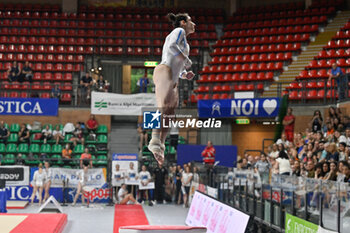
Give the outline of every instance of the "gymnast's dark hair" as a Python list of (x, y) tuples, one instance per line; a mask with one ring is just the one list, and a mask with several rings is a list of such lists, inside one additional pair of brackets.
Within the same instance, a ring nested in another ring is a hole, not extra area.
[(180, 26), (180, 23), (183, 19), (186, 23), (189, 16), (187, 13), (179, 13), (175, 15), (176, 14), (170, 13), (167, 16), (167, 17), (172, 24), (175, 28)]

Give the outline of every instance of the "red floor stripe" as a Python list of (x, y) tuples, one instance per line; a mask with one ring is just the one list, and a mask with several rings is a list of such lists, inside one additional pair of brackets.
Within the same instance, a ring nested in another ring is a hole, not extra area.
[(149, 225), (149, 223), (143, 209), (141, 205), (115, 205), (114, 225), (114, 229), (113, 232), (115, 233), (119, 233), (119, 227), (123, 226), (142, 225)]
[(51, 213), (49, 214), (6, 214), (9, 215), (27, 215), (28, 217), (12, 230), (11, 233), (61, 233), (63, 230), (67, 222), (67, 215), (65, 214), (57, 214)]

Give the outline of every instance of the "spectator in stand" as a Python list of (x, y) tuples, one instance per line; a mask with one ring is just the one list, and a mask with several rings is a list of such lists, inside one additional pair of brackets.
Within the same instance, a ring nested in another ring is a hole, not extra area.
[(137, 85), (137, 86), (141, 87), (140, 88), (139, 92), (142, 93), (147, 93), (147, 89), (149, 84), (150, 83), (148, 78), (147, 75), (147, 71), (145, 71), (145, 75), (141, 78), (138, 80)]
[(266, 156), (263, 152), (260, 156), (260, 160), (255, 163), (254, 168), (256, 172), (263, 173), (269, 172), (270, 165), (267, 160)]
[(57, 98), (59, 99), (61, 95), (61, 93), (60, 86), (56, 84), (55, 84), (51, 91), (51, 98)]
[(4, 122), (5, 121), (1, 121), (0, 124), (0, 142), (2, 142), (6, 144), (9, 136), (10, 136), (10, 131), (5, 127)]
[(292, 175), (294, 175), (298, 177), (302, 174), (301, 173), (300, 162), (296, 160), (297, 161), (294, 161), (292, 169)]
[(90, 134), (91, 133), (95, 133), (95, 131), (96, 131), (98, 127), (98, 123), (95, 118), (95, 116), (91, 114), (89, 119), (86, 123), (86, 126)]
[(85, 76), (82, 77), (80, 81), (81, 93), (81, 98), (85, 100), (90, 100), (91, 88), (93, 84), (93, 80), (91, 76), (90, 76), (88, 72), (86, 72)]
[(327, 155), (326, 160), (330, 162), (330, 161), (334, 161), (338, 162), (339, 160), (339, 154), (337, 150), (337, 147), (335, 143), (330, 143), (328, 148), (328, 152)]
[(329, 167), (330, 165), (330, 171), (327, 173), (326, 174), (323, 179), (326, 180), (337, 181), (337, 163), (335, 161), (331, 161), (333, 162), (330, 162)]
[(317, 163), (315, 167), (315, 176), (312, 178), (317, 179), (323, 179), (324, 175), (323, 173), (322, 166), (323, 166), (322, 163)]
[(277, 165), (276, 165), (279, 169), (279, 174), (284, 175), (291, 175), (291, 167), (288, 155), (287, 154), (284, 149), (283, 145), (281, 143), (282, 147), (282, 148), (280, 152), (279, 151), (279, 156), (276, 160)]
[(309, 160), (311, 161), (309, 161), (305, 164), (308, 164), (306, 165), (307, 175), (308, 178), (314, 178), (315, 174), (315, 166), (313, 162), (314, 161)]
[(287, 139), (286, 135), (284, 132), (281, 134), (281, 138), (276, 141), (277, 146), (278, 144), (282, 144), (286, 147), (287, 147), (291, 144), (290, 143)]
[(11, 82), (16, 81), (18, 81), (20, 77), (21, 71), (17, 63), (17, 61), (14, 61), (12, 67), (9, 68), (7, 72), (8, 76), (8, 78)]
[(334, 135), (333, 142), (335, 142), (338, 147), (340, 145), (338, 144), (342, 142), (346, 143), (346, 138), (345, 136), (341, 134), (339, 130), (335, 130)]
[(91, 159), (92, 157), (90, 153), (89, 154), (89, 149), (87, 147), (84, 149), (84, 153), (81, 155), (80, 162), (80, 168), (83, 168), (83, 164), (85, 166), (89, 166), (89, 168), (90, 168), (94, 167), (92, 165), (92, 159)]
[(108, 92), (109, 85), (107, 81), (102, 78), (104, 77), (100, 74), (98, 77), (97, 82), (96, 80), (95, 86), (96, 90), (102, 92)]
[(349, 157), (349, 151), (348, 147), (347, 147), (345, 142), (340, 142), (338, 147), (339, 157), (339, 161), (348, 161)]
[(269, 155), (270, 158), (275, 158), (276, 159), (278, 157), (279, 153), (277, 144), (276, 143), (272, 145), (272, 150)]
[(285, 133), (288, 141), (292, 142), (293, 141), (294, 133), (295, 116), (292, 113), (293, 109), (289, 107), (287, 111), (287, 113), (283, 120), (284, 130)]
[(19, 140), (19, 142), (25, 143), (29, 143), (30, 133), (27, 127), (26, 128), (26, 124), (23, 123), (21, 126), (21, 128), (18, 134)]
[(45, 125), (47, 126), (42, 130), (41, 141), (42, 139), (45, 145), (47, 142), (48, 139), (49, 141), (52, 137), (52, 130), (51, 130), (49, 125)]
[(345, 133), (346, 140), (346, 144), (349, 148), (350, 146), (350, 128), (346, 128)]
[(215, 157), (216, 151), (211, 141), (208, 141), (207, 145), (201, 154), (202, 154), (203, 160), (205, 164), (207, 171), (208, 185), (211, 185), (213, 180), (213, 168), (215, 161)]
[(56, 145), (59, 144), (60, 139), (63, 140), (64, 140), (63, 131), (64, 130), (61, 130), (59, 125), (58, 124), (52, 134), (54, 140), (56, 140)]
[(310, 123), (310, 127), (314, 133), (318, 132), (322, 130), (323, 120), (321, 113), (319, 110), (315, 110), (317, 111), (314, 111), (314, 114), (312, 119)]
[(84, 145), (85, 140), (83, 136), (83, 132), (81, 128), (81, 125), (78, 123), (76, 123), (75, 129), (74, 129), (72, 138), (70, 138), (70, 141), (73, 142), (74, 146), (76, 146), (78, 142), (83, 144)]
[(20, 76), (21, 81), (27, 81), (32, 82), (33, 74), (32, 67), (31, 69), (30, 65), (28, 61), (25, 61), (24, 67), (22, 69), (21, 74), (21, 78)]
[(70, 145), (68, 142), (65, 146), (65, 147), (62, 151), (62, 158), (65, 165), (68, 165), (70, 162), (72, 154), (72, 149), (71, 151)]
[(335, 87), (335, 85), (332, 81), (332, 79), (336, 79), (336, 81), (339, 99), (343, 99), (344, 97), (344, 88), (342, 87), (344, 84), (343, 72), (342, 71), (340, 67), (338, 67), (336, 63), (333, 63), (332, 66), (331, 70), (329, 71), (329, 75), (328, 82), (331, 82), (331, 87)]
[(344, 177), (343, 182), (348, 183), (350, 182), (350, 165), (346, 162), (345, 161), (343, 165), (342, 172)]

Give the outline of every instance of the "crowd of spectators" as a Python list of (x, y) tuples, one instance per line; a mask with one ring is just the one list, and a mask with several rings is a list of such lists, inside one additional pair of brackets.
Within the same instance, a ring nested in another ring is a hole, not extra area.
[(312, 118), (304, 132), (294, 132), (293, 137), (293, 141), (287, 140), (292, 135), (287, 136), (285, 132), (282, 133), (281, 138), (268, 147), (268, 153), (262, 153), (259, 157), (255, 157), (249, 154), (245, 154), (238, 162), (237, 167), (240, 169), (250, 169), (263, 174), (264, 173), (299, 176), (318, 179), (348, 182), (350, 182), (350, 172), (349, 168), (350, 160), (350, 122), (349, 117), (342, 113), (341, 109), (333, 107), (330, 107), (324, 120), (321, 113), (318, 109), (313, 114)]
[[(72, 156), (74, 149), (78, 144), (85, 145), (85, 137), (90, 141), (96, 141), (96, 131), (99, 125), (94, 115), (90, 115), (90, 116), (86, 123), (77, 122), (75, 126), (71, 123), (68, 123), (62, 128), (58, 125), (52, 130), (49, 124), (43, 127), (39, 133), (32, 133), (31, 130), (33, 130), (34, 126), (29, 125), (22, 123), (20, 128), (17, 134), (18, 138), (18, 144), (25, 143), (29, 145), (33, 143), (32, 140), (40, 140), (39, 144), (46, 144), (49, 142), (57, 145), (59, 144), (64, 146), (61, 153), (62, 159), (65, 165), (69, 165), (72, 160)], [(92, 166), (92, 158), (91, 151), (89, 151), (93, 149), (86, 146), (83, 153), (81, 155), (79, 164), (81, 168), (85, 165), (91, 168)], [(0, 143), (7, 145), (10, 134), (10, 130), (6, 127), (4, 121), (0, 121)], [(16, 160), (16, 164), (23, 164), (22, 154), (18, 152)], [(49, 156), (45, 153), (40, 153), (38, 157), (42, 160), (46, 160)], [(72, 135), (68, 140), (68, 144), (65, 138), (66, 133)], [(29, 150), (29, 156), (26, 158), (33, 158), (33, 154)], [(1, 164), (1, 156), (0, 158), (0, 166)], [(31, 136), (34, 134), (33, 138)]]

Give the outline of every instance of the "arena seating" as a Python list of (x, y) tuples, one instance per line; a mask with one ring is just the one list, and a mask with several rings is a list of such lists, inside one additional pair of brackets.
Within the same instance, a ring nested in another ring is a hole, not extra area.
[[(72, 94), (72, 73), (84, 70), (85, 57), (94, 54), (106, 56), (160, 56), (164, 38), (171, 30), (171, 26), (165, 16), (169, 11), (178, 12), (188, 12), (197, 24), (197, 31), (188, 39), (191, 46), (191, 56), (199, 56), (199, 48), (207, 48), (210, 41), (217, 41), (215, 24), (224, 22), (222, 10), (203, 9), (199, 8), (194, 10), (154, 8), (150, 9), (130, 7), (118, 8), (106, 8), (81, 6), (78, 13), (69, 14), (60, 12), (60, 8), (56, 5), (49, 5), (45, 6), (25, 4), (0, 4), (0, 72), (1, 88), (7, 91), (0, 93), (4, 97), (18, 97), (29, 96), (24, 90), (30, 88), (42, 97), (46, 98), (53, 85), (60, 85), (62, 91), (61, 102), (70, 103)], [(30, 62), (34, 71), (34, 83), (30, 86), (26, 83), (8, 83), (6, 70), (10, 67), (13, 60), (22, 63), (27, 60)], [(16, 95), (12, 92), (19, 89), (23, 90)]]
[(211, 54), (212, 58), (208, 66), (203, 67), (199, 80), (197, 82), (199, 88), (195, 89), (190, 101), (195, 102), (200, 99), (218, 99), (233, 98), (233, 92), (240, 91), (251, 91), (262, 92), (265, 86), (269, 85), (274, 81), (274, 77), (279, 76), (283, 71), (283, 67), (289, 65), (292, 60), (292, 56), (297, 56), (301, 50), (301, 46), (309, 44), (310, 36), (317, 35), (319, 26), (327, 24), (327, 18), (335, 13), (335, 7), (338, 3), (338, 1), (328, 8), (321, 7), (316, 4), (304, 11), (303, 2), (297, 3), (279, 4), (279, 5), (260, 7), (241, 9), (234, 15), (228, 19), (223, 37), (217, 41)]
[[(25, 165), (36, 166), (44, 160), (42, 154), (45, 154), (48, 159), (50, 160), (53, 167), (58, 166), (69, 168), (79, 166), (79, 160), (81, 155), (84, 151), (84, 147), (88, 147), (92, 156), (93, 162), (93, 166), (100, 167), (107, 167), (107, 150), (101, 150), (99, 145), (108, 145), (108, 130), (106, 125), (99, 125), (96, 131), (96, 140), (92, 141), (87, 140), (88, 132), (84, 129), (85, 145), (77, 144), (77, 146), (72, 149), (72, 158), (76, 160), (69, 161), (69, 165), (62, 160), (62, 151), (65, 143), (73, 143), (69, 140), (73, 135), (69, 133), (65, 133), (65, 139), (60, 141), (60, 144), (55, 145), (56, 140), (48, 140), (46, 144), (41, 140), (35, 137), (36, 133), (40, 133), (42, 130), (30, 130), (30, 143), (23, 143), (18, 141), (18, 133), (20, 130), (20, 124), (10, 124), (12, 125), (5, 124), (5, 126), (11, 133), (6, 144), (0, 142), (0, 157), (2, 165), (13, 165), (20, 160), (23, 160)], [(55, 129), (56, 125), (47, 124), (51, 129)], [(63, 124), (58, 124), (61, 130), (63, 128)], [(44, 124), (42, 128), (47, 127)], [(21, 157), (17, 156), (21, 153)]]

